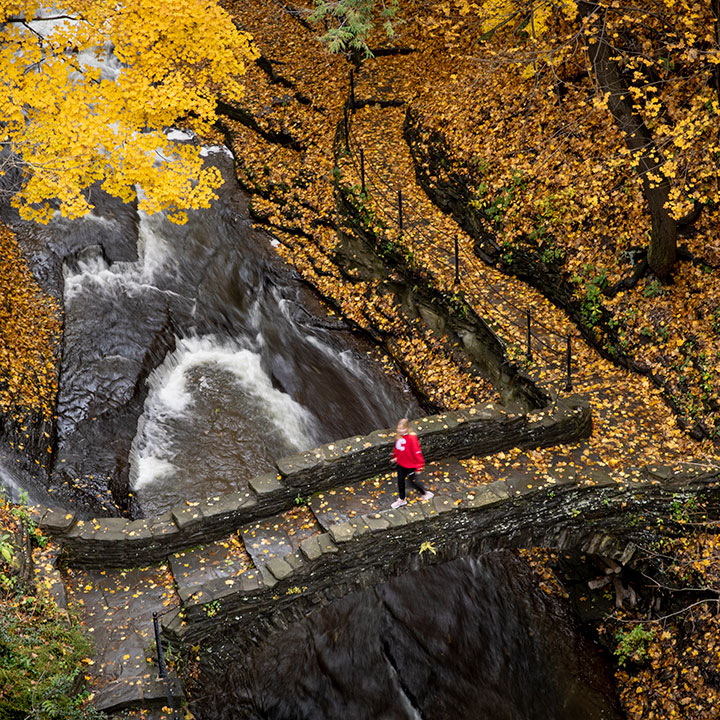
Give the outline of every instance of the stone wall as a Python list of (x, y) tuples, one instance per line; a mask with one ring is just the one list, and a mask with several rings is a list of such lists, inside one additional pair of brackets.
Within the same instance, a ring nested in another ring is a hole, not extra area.
[[(38, 522), (43, 530), (62, 541), (64, 559), (71, 565), (95, 568), (122, 568), (155, 563), (176, 552), (229, 535), (244, 525), (293, 507), (297, 496), (307, 497), (317, 492), (391, 471), (392, 430), (378, 430), (368, 435), (344, 439), (277, 461), (277, 473), (252, 478), (248, 482), (249, 490), (180, 505), (157, 517), (131, 521), (121, 518), (78, 519), (74, 514), (55, 508), (37, 508)], [(514, 447), (533, 448), (575, 442), (590, 435), (592, 423), (589, 405), (581, 398), (574, 396), (559, 401), (551, 407), (526, 414), (513, 413), (491, 403), (423, 418), (414, 423), (427, 461), (451, 457), (463, 458), (486, 455)]]
[(647, 546), (658, 531), (658, 518), (663, 519), (665, 533), (672, 530), (671, 504), (700, 494), (710, 499), (709, 508), (716, 513), (720, 499), (720, 468), (692, 465), (673, 471), (668, 468), (647, 468), (616, 478), (598, 473), (594, 480), (559, 482), (553, 479), (540, 486), (514, 488), (503, 480), (481, 487), (461, 498), (437, 497), (427, 503), (419, 503), (356, 518), (330, 527), (329, 532), (307, 538), (296, 553), (271, 560), (264, 569), (233, 579), (221, 579), (185, 589), (180, 579), (178, 589), (184, 608), (164, 626), (164, 634), (175, 648), (201, 644), (206, 662), (222, 664), (240, 656), (274, 632), (308, 615), (314, 608), (426, 565), (436, 564), (498, 548), (540, 546), (599, 554), (626, 564), (632, 557), (638, 545)]

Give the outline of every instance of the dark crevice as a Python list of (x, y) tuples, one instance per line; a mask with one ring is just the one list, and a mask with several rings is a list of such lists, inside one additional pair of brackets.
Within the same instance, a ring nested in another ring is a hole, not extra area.
[(418, 637), (411, 633), (403, 618), (398, 615), (384, 597), (379, 596), (379, 599), (383, 607), (390, 617), (394, 620), (396, 625), (404, 630), (405, 634), (415, 643), (421, 647), (424, 652), (428, 657), (432, 657), (433, 654), (430, 649), (425, 643), (422, 634)]
[(386, 638), (382, 636), (381, 643), (383, 654), (391, 669), (401, 692), (405, 695), (411, 706), (421, 720), (427, 720), (418, 701), (414, 694), (404, 682), (402, 674), (393, 656), (388, 642)]
[(317, 31), (317, 27), (313, 25), (307, 20), (305, 18), (309, 13), (309, 11), (304, 9), (295, 7), (291, 5), (281, 2), (280, 4), (284, 11), (303, 27), (314, 35)]
[(642, 277), (647, 273), (649, 266), (646, 258), (644, 258), (635, 268), (631, 276), (623, 278), (611, 287), (604, 289), (603, 294), (608, 297), (611, 298), (615, 297), (620, 290), (628, 290), (634, 288)]
[(417, 52), (417, 49), (406, 47), (384, 47), (386, 48), (371, 49), (372, 54), (374, 57), (397, 56), (409, 55)]
[[(294, 91), (293, 96), (298, 103), (309, 106), (312, 105), (312, 100), (306, 95), (298, 90), (294, 83), (275, 71), (273, 64), (283, 64), (269, 60), (266, 56), (261, 56), (254, 61), (258, 67), (266, 74), (271, 84), (277, 84)], [(322, 111), (322, 108), (317, 109)]]
[(232, 120), (237, 121), (256, 132), (267, 141), (273, 143), (298, 151), (303, 150), (303, 145), (290, 134), (284, 131), (276, 131), (263, 129), (251, 113), (218, 100), (216, 109), (218, 114)]
[(333, 669), (332, 664), (326, 661), (321, 650), (318, 646), (316, 639), (316, 632), (312, 627), (308, 633), (310, 644), (318, 666), (323, 676), (329, 680), (332, 687), (341, 698), (345, 695), (345, 688), (337, 672)]
[(694, 203), (693, 209), (683, 217), (677, 220), (678, 234), (687, 234), (700, 217), (705, 206), (696, 200)]
[(296, 89), (293, 83), (277, 73), (274, 68), (272, 62), (266, 57), (261, 55), (255, 60), (255, 64), (267, 74), (272, 84), (279, 84), (290, 89)]
[(389, 100), (385, 100), (377, 98), (366, 98), (368, 99), (355, 100), (352, 110), (370, 106), (374, 106), (382, 108), (395, 107), (403, 107), (407, 103), (403, 100), (398, 99)]

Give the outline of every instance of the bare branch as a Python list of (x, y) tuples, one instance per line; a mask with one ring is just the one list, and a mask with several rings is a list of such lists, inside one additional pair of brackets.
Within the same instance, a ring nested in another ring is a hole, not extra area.
[(692, 603), (677, 611), (656, 618), (643, 620), (637, 619), (631, 619), (621, 618), (613, 614), (609, 615), (608, 617), (620, 623), (629, 624), (640, 624), (659, 623), (676, 616), (681, 615), (698, 606), (713, 603), (720, 606), (720, 599), (709, 598)]

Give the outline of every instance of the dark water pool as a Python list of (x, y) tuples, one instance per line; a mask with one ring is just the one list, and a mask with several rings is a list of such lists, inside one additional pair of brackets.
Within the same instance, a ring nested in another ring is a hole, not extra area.
[(276, 720), (466, 719), (489, 720), (614, 720), (622, 717), (617, 709), (611, 673), (599, 649), (583, 635), (567, 603), (544, 593), (526, 562), (512, 552), (492, 552), (478, 559), (465, 559), (410, 574), (336, 602), (270, 639), (262, 648), (221, 674), (204, 674), (191, 708), (199, 720), (233, 720), (241, 718)]

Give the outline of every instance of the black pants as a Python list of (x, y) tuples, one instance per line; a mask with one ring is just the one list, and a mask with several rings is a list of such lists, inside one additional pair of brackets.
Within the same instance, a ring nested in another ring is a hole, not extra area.
[(416, 489), (418, 493), (423, 494), (425, 493), (425, 488), (420, 483), (415, 480), (416, 470), (413, 468), (406, 468), (398, 464), (397, 469), (398, 492), (400, 499), (405, 499), (405, 482), (407, 478), (412, 486)]

